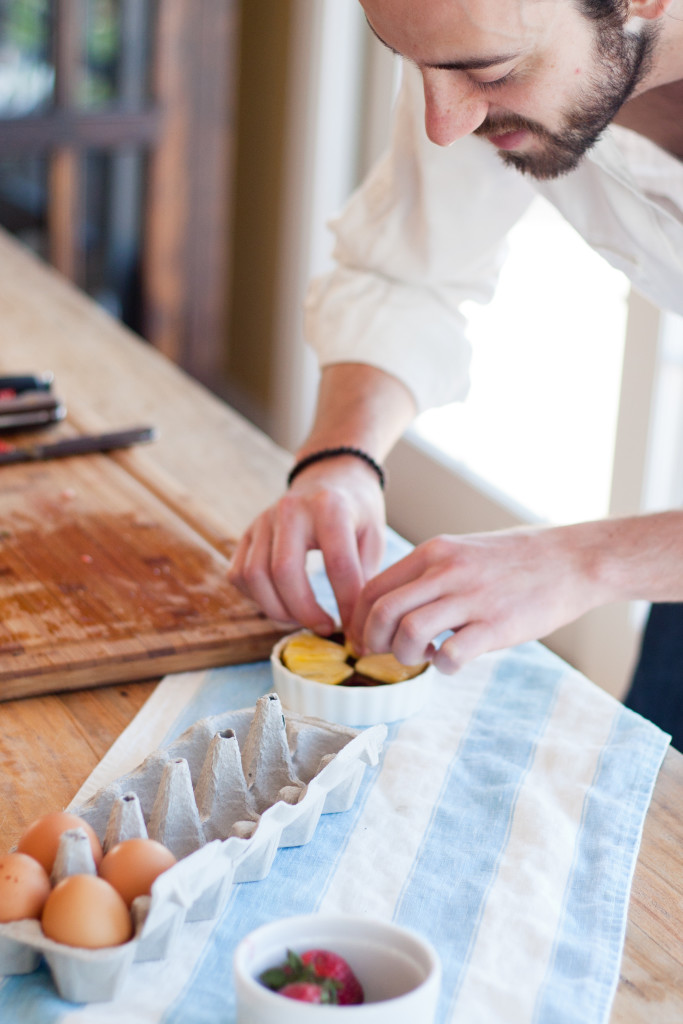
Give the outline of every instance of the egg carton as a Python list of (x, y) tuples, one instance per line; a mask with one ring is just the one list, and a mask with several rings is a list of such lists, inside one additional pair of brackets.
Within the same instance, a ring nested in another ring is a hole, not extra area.
[[(362, 731), (282, 710), (278, 696), (272, 692), (259, 699), (253, 708), (231, 711), (199, 720), (168, 746), (150, 754), (139, 767), (103, 788), (82, 806), (70, 808), (93, 827), (106, 851), (125, 838), (150, 837), (164, 844), (179, 860), (155, 880), (150, 894), (133, 900), (134, 938), (119, 946), (93, 950), (69, 947), (45, 937), (38, 921), (26, 920), (0, 925), (0, 974), (23, 974), (35, 970), (44, 957), (60, 996), (74, 1002), (106, 1001), (116, 997), (133, 962), (166, 958), (180, 940), (184, 922), (213, 919), (221, 912), (235, 883), (261, 880), (267, 876), (278, 848), (303, 845), (312, 839), (321, 814), (347, 811), (354, 802), (366, 765), (376, 765), (388, 729), (382, 724)], [(62, 836), (52, 882), (68, 874), (96, 871), (84, 831), (77, 828)]]

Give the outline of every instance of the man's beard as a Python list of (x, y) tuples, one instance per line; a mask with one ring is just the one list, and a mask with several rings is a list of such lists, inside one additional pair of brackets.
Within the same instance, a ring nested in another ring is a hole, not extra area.
[(624, 31), (623, 26), (598, 26), (596, 53), (598, 68), (591, 76), (591, 91), (564, 116), (565, 126), (558, 134), (552, 133), (541, 124), (512, 114), (498, 118), (488, 118), (473, 132), (478, 135), (493, 136), (520, 130), (529, 131), (542, 145), (535, 154), (500, 150), (499, 155), (505, 163), (540, 180), (552, 179), (573, 171), (587, 151), (594, 145), (649, 69), (656, 32), (652, 28), (637, 35)]

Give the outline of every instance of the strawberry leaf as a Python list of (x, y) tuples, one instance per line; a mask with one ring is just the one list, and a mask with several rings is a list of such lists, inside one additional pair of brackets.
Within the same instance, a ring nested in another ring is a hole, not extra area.
[(260, 975), (259, 979), (262, 984), (271, 989), (277, 991), (293, 980), (291, 973), (281, 967), (277, 967), (266, 970)]

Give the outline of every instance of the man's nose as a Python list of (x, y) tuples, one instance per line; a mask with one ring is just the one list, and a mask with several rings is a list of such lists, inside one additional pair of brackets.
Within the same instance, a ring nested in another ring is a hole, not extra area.
[(425, 126), (428, 139), (439, 146), (449, 146), (458, 139), (472, 132), (485, 120), (489, 105), (488, 101), (467, 78), (464, 72), (446, 69), (422, 69), (425, 103)]

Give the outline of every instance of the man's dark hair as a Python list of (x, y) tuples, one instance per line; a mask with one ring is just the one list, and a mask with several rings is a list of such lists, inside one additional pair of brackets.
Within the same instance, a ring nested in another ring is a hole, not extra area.
[(576, 0), (578, 9), (589, 19), (593, 21), (602, 21), (609, 20), (616, 24), (622, 23), (626, 18), (628, 11), (628, 3), (623, 0)]

